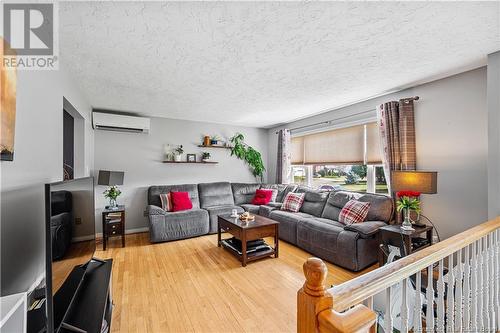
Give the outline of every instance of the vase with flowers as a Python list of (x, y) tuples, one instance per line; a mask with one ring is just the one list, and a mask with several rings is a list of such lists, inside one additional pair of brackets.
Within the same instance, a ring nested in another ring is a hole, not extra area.
[(404, 230), (414, 230), (412, 224), (411, 213), (413, 211), (419, 215), (420, 213), (420, 204), (419, 197), (421, 193), (416, 191), (400, 191), (396, 193), (398, 200), (396, 201), (397, 207), (397, 211), (403, 213), (403, 222), (401, 228)]
[(118, 197), (121, 193), (117, 186), (113, 185), (115, 186), (110, 186), (107, 190), (103, 192), (105, 198), (109, 199), (109, 206), (106, 208), (111, 209), (116, 209), (117, 207), (117, 201), (116, 201)]

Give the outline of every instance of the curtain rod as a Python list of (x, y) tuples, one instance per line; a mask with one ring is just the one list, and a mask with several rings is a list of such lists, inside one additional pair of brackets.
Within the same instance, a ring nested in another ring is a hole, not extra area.
[[(344, 119), (359, 115), (376, 111), (376, 109), (372, 109), (352, 114), (337, 118), (312, 124), (302, 126), (289, 129), (291, 130), (289, 131), (293, 131), (305, 128), (312, 127), (320, 125), (328, 125), (335, 121)], [(416, 96), (412, 97), (400, 99), (400, 101), (406, 102), (414, 100), (419, 100), (419, 96)], [(276, 131), (275, 134), (279, 134), (279, 131)]]

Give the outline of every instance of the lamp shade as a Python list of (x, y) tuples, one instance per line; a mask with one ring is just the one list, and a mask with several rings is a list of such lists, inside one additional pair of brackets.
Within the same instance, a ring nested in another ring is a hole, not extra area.
[(119, 185), (123, 185), (124, 176), (124, 172), (122, 171), (115, 171), (99, 170), (98, 179), (98, 185), (106, 185), (110, 186)]
[(431, 171), (392, 171), (391, 175), (391, 179), (392, 189), (395, 192), (404, 190), (420, 192), (424, 194), (437, 194), (437, 172)]

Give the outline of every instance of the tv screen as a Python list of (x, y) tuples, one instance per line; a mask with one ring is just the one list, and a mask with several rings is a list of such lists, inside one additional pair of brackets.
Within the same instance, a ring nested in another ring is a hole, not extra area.
[(47, 249), (46, 266), (47, 310), (49, 332), (57, 332), (84, 276), (87, 264), (91, 259), (94, 253), (96, 245), (95, 240), (94, 182), (93, 177), (87, 177), (45, 185), (46, 207), (46, 243)]

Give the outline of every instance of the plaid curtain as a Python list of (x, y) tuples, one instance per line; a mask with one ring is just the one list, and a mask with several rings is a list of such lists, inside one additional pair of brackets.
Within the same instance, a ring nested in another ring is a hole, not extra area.
[(276, 176), (276, 183), (281, 184), (285, 184), (289, 183), (290, 179), (291, 165), (291, 154), (290, 150), (291, 146), (291, 137), (289, 129), (284, 129), (279, 131), (278, 136), (278, 149), (277, 153)]
[(391, 176), (391, 171), (396, 170), (416, 170), (416, 148), (414, 118), (414, 107), (413, 100), (400, 100), (399, 102), (393, 101), (382, 104), (377, 107), (377, 118), (379, 129), (384, 168), (384, 171), (390, 194), (392, 195)]

